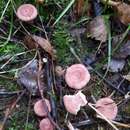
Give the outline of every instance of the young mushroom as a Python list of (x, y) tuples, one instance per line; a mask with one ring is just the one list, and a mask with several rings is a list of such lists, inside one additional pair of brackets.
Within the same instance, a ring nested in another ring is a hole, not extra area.
[(36, 7), (31, 4), (25, 4), (21, 5), (17, 10), (17, 13), (16, 14), (18, 18), (22, 21), (27, 22), (31, 22), (32, 21), (37, 17), (38, 13)]
[(72, 114), (77, 115), (78, 111), (79, 111), (81, 106), (83, 107), (84, 106), (87, 104), (87, 101), (85, 96), (80, 90), (77, 94), (73, 95), (65, 95), (63, 98), (63, 100), (66, 110)]
[(41, 130), (53, 130), (54, 128), (54, 127), (51, 122), (48, 118), (45, 118), (41, 120), (39, 125), (40, 129)]
[(65, 80), (69, 87), (75, 89), (83, 89), (81, 88), (85, 87), (85, 85), (89, 82), (90, 78), (90, 76), (89, 72), (86, 67), (82, 64), (75, 64), (73, 65), (68, 68), (67, 69), (65, 75)]
[(43, 101), (44, 100), (38, 100), (34, 105), (34, 111), (37, 116), (43, 117), (47, 116), (47, 114), (46, 105), (48, 107), (48, 111), (51, 112), (51, 108), (49, 100), (45, 99), (46, 106), (44, 106)]
[(111, 98), (107, 97), (99, 99), (96, 103), (96, 109), (101, 113), (107, 118), (110, 120), (114, 120), (117, 115), (118, 109), (116, 104)]

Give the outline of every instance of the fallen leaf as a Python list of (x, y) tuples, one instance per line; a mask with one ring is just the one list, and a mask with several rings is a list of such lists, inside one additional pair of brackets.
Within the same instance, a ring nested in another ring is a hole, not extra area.
[(26, 35), (24, 38), (24, 43), (28, 49), (34, 49), (38, 47), (38, 46), (34, 40), (31, 35)]
[(102, 42), (105, 42), (107, 39), (107, 31), (104, 19), (102, 16), (98, 16), (96, 17), (89, 23), (88, 28), (88, 32), (92, 38), (96, 38), (94, 39), (98, 40)]
[(45, 39), (41, 37), (34, 35), (32, 36), (36, 43), (43, 49), (51, 55), (53, 54), (53, 48), (48, 40)]
[(27, 35), (29, 36), (25, 36), (24, 43), (29, 49), (33, 49), (39, 47), (41, 47), (43, 49), (52, 56), (54, 57), (53, 54), (53, 48), (48, 40), (45, 39), (39, 36), (33, 35)]
[(37, 77), (38, 69), (38, 65), (37, 60), (33, 60), (35, 61), (31, 61), (25, 65), (25, 67), (18, 73), (18, 77), (17, 81), (20, 86), (26, 87), (29, 92), (33, 95), (36, 95), (37, 91), (38, 92)]
[(128, 25), (130, 22), (130, 5), (127, 4), (123, 2), (122, 2), (116, 6), (115, 9), (117, 13), (118, 17), (123, 24)]
[[(124, 59), (120, 59), (112, 58), (110, 63), (109, 70), (111, 72), (118, 72), (122, 71), (123, 67), (124, 69), (125, 63), (126, 63)], [(103, 66), (106, 68), (107, 68), (107, 65)]]
[(102, 0), (103, 3), (107, 3), (109, 5), (113, 6), (113, 8), (117, 14), (118, 17), (123, 24), (128, 25), (130, 22), (130, 5), (127, 4), (123, 2), (119, 1), (116, 2), (111, 0), (107, 1), (109, 0)]

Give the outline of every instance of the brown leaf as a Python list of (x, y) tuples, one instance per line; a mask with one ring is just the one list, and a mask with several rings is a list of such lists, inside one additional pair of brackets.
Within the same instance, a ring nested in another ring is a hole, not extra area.
[(116, 9), (118, 16), (118, 17), (123, 24), (128, 25), (130, 22), (130, 5), (127, 4), (123, 2), (119, 4), (118, 4), (115, 9)]
[(28, 35), (26, 36), (25, 36), (24, 40), (24, 44), (30, 49), (34, 49), (38, 47), (41, 47), (43, 49), (52, 56), (54, 57), (53, 54), (53, 48), (48, 40), (45, 39), (41, 37), (34, 35)]
[(26, 64), (24, 68), (18, 73), (18, 77), (17, 81), (20, 86), (22, 86), (26, 87), (29, 92), (33, 95), (36, 95), (38, 91), (37, 80), (38, 69), (38, 65), (37, 60), (33, 60), (35, 61), (32, 61)]
[(52, 56), (53, 56), (53, 48), (48, 40), (45, 39), (41, 37), (34, 35), (32, 36), (34, 40), (38, 45)]
[(97, 40), (102, 41), (100, 42), (105, 42), (107, 39), (107, 32), (104, 19), (102, 16), (98, 16), (96, 17), (89, 23), (88, 28), (88, 32), (91, 36), (91, 37), (96, 39)]
[(38, 47), (38, 46), (32, 37), (33, 36), (28, 35), (26, 37), (25, 35), (24, 42), (24, 43), (28, 49), (34, 49)]
[(106, 1), (108, 0), (102, 0), (103, 3), (107, 3), (109, 5), (113, 6), (113, 9), (114, 7), (116, 14), (117, 12), (118, 17), (123, 24), (128, 25), (130, 22), (130, 5), (127, 4), (123, 2), (117, 1), (119, 2), (111, 1), (113, 0)]

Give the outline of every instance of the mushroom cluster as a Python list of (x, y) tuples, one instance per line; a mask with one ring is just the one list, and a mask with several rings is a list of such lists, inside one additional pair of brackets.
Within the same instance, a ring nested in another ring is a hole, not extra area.
[(82, 64), (75, 64), (67, 68), (65, 75), (65, 80), (68, 86), (68, 87), (72, 88), (76, 90), (79, 90), (78, 93), (73, 95), (65, 95), (63, 98), (64, 103), (66, 110), (72, 114), (77, 115), (78, 111), (80, 111), (80, 107), (86, 106), (87, 102), (85, 95), (80, 91), (80, 89), (84, 88), (89, 81), (90, 79), (90, 75), (88, 69)]
[[(64, 95), (63, 99), (64, 105), (67, 111), (72, 114), (75, 115), (80, 111), (80, 107), (86, 106), (88, 103), (88, 106), (90, 106), (94, 111), (93, 107), (91, 107), (90, 102), (89, 104), (88, 102), (85, 95), (81, 92), (81, 89), (84, 88), (89, 81), (90, 79), (90, 75), (88, 69), (82, 64), (75, 64), (67, 68), (65, 75), (65, 80), (68, 86), (69, 87), (79, 91), (76, 94), (72, 95)], [(115, 118), (117, 114), (118, 110), (116, 103), (109, 97), (105, 97), (98, 100), (95, 105), (96, 108), (95, 109), (97, 113), (97, 117), (101, 117), (102, 118), (101, 116), (102, 114), (104, 118), (110, 120), (116, 119)]]
[(53, 130), (54, 129), (53, 125), (47, 116), (48, 112), (51, 112), (51, 107), (50, 103), (48, 99), (45, 99), (44, 101), (41, 99), (39, 99), (34, 105), (34, 111), (37, 116), (42, 117), (44, 118), (40, 121), (39, 126), (40, 130)]
[[(92, 108), (90, 104), (87, 100), (85, 95), (82, 93), (81, 89), (82, 89), (87, 85), (90, 80), (90, 74), (87, 68), (87, 67), (82, 64), (74, 64), (66, 69), (66, 71), (59, 66), (58, 65), (55, 69), (56, 73), (59, 77), (64, 75), (65, 73), (65, 80), (69, 88), (70, 87), (72, 89), (77, 90), (77, 93), (72, 95), (64, 95), (63, 98), (64, 105), (67, 111), (72, 114), (75, 115), (79, 112), (81, 107), (83, 107), (87, 105), (91, 107)], [(40, 130), (53, 130), (54, 128), (54, 127), (51, 121), (48, 117), (48, 113), (52, 112), (51, 111), (51, 107), (50, 103), (48, 99), (39, 99), (34, 105), (34, 111), (36, 115), (42, 119), (39, 124), (39, 126)], [(97, 113), (97, 117), (101, 117), (102, 119), (101, 115), (102, 115), (109, 120), (114, 120), (117, 114), (118, 110), (116, 103), (109, 97), (105, 97), (107, 98), (102, 98), (97, 101), (95, 105), (95, 108)], [(17, 10), (16, 14), (18, 18), (22, 21), (26, 22), (30, 22), (34, 20), (37, 17), (38, 13), (38, 12), (35, 6), (31, 4), (22, 4)], [(38, 38), (40, 37), (34, 36), (32, 37), (37, 41), (39, 40), (39, 45), (41, 45), (40, 42), (44, 40), (47, 45), (48, 45), (50, 50), (46, 51), (51, 54), (52, 50), (52, 49), (49, 43), (43, 39)], [(37, 2), (41, 3), (45, 1), (43, 0), (38, 0)], [(102, 41), (105, 41), (107, 37), (103, 37), (103, 34), (101, 38), (102, 39), (106, 38)], [(102, 20), (101, 18), (99, 23), (103, 22), (103, 18)], [(46, 48), (46, 46), (45, 46), (41, 48)], [(104, 31), (104, 27), (102, 30)], [(99, 26), (102, 27), (102, 26), (103, 25)]]

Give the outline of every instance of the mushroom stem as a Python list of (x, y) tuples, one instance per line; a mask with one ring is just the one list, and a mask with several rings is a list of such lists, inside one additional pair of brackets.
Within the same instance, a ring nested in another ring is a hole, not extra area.
[(91, 108), (96, 112), (107, 122), (116, 130), (119, 130), (114, 124), (101, 113), (94, 107), (93, 107), (91, 103), (88, 103), (88, 106)]
[(101, 0), (102, 3), (113, 6), (117, 6), (122, 2), (117, 2), (110, 0)]

